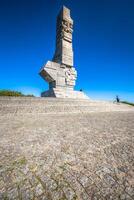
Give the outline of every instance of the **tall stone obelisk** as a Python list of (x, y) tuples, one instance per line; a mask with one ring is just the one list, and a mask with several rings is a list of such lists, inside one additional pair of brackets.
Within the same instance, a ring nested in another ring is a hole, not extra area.
[(70, 16), (70, 10), (64, 6), (63, 6), (58, 16), (57, 15), (56, 36), (56, 47), (54, 56), (52, 60), (53, 61), (48, 61), (44, 67), (43, 65), (43, 67), (39, 73), (44, 80), (48, 82), (49, 86), (49, 90), (42, 93), (41, 96), (44, 97), (48, 97), (67, 98), (72, 98), (85, 99), (89, 98), (82, 92), (74, 90), (75, 82), (77, 77), (77, 73), (74, 67), (73, 66), (73, 54), (72, 41), (73, 25), (73, 21)]

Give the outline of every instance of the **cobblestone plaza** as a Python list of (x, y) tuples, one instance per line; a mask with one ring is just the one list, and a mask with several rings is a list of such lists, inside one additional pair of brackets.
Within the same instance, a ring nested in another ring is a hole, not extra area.
[(37, 98), (0, 98), (0, 155), (1, 159), (0, 164), (0, 199), (19, 199), (28, 200), (32, 199), (41, 200), (61, 200), (65, 199), (70, 200), (75, 199), (79, 200), (102, 199), (125, 199), (134, 199), (134, 173), (133, 169), (134, 163), (134, 110), (132, 106), (118, 105), (113, 105), (112, 103), (84, 101), (47, 100)]

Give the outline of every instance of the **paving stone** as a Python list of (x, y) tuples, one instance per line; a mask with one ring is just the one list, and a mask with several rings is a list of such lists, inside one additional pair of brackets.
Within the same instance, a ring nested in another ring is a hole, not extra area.
[[(106, 110), (102, 113), (102, 104), (106, 106), (109, 104), (97, 103), (98, 111), (92, 112), (79, 112), (81, 105), (86, 103), (92, 107), (95, 103), (91, 106), (92, 102), (80, 102), (69, 100), (57, 100), (55, 101), (47, 99), (46, 100), (30, 98), (29, 100), (25, 98), (2, 98), (0, 105), (0, 158), (0, 199), (38, 199), (45, 200), (76, 199), (80, 200), (101, 199), (134, 199), (134, 173), (133, 169), (134, 163), (134, 115), (133, 108), (120, 106), (118, 108), (110, 103), (111, 110)], [(53, 104), (58, 105), (55, 111), (57, 114), (47, 111), (40, 113), (34, 108), (51, 105), (53, 111)], [(75, 109), (75, 113), (70, 111), (65, 113), (59, 112), (60, 105), (66, 107), (69, 101)], [(22, 109), (23, 113), (19, 113), (19, 108), (30, 104), (33, 108), (30, 113), (28, 109)], [(17, 113), (13, 111), (17, 104)], [(9, 108), (4, 110), (4, 106)], [(77, 103), (78, 107), (74, 107)]]

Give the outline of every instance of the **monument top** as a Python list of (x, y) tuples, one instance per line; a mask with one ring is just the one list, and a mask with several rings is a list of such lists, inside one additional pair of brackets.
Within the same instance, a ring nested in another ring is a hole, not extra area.
[(72, 42), (73, 24), (73, 20), (72, 20), (70, 15), (70, 11), (67, 7), (63, 6), (59, 13), (57, 17), (56, 32), (56, 46), (55, 53), (53, 59), (54, 62), (67, 65), (68, 66), (73, 66), (73, 53)]
[(61, 17), (69, 19), (69, 17), (72, 22), (72, 20), (70, 16), (70, 9), (65, 6), (62, 6), (61, 10), (60, 11), (58, 16), (62, 16)]

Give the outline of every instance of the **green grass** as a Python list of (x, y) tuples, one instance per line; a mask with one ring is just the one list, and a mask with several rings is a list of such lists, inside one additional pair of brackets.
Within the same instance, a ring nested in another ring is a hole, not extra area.
[(0, 90), (0, 96), (16, 96), (14, 97), (22, 96), (33, 97), (35, 96), (31, 94), (25, 95), (22, 93), (18, 91), (6, 90)]
[(129, 102), (125, 101), (121, 101), (121, 103), (127, 104), (133, 106), (134, 106), (134, 103)]

